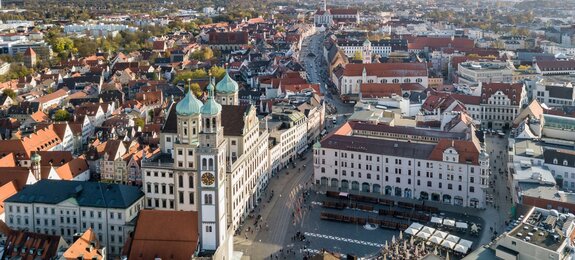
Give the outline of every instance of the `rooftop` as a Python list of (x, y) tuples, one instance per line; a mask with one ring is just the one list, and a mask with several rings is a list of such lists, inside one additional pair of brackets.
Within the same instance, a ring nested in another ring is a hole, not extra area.
[(65, 201), (83, 207), (112, 208), (128, 208), (144, 196), (143, 192), (137, 187), (117, 184), (110, 184), (95, 182), (85, 182), (58, 180), (41, 180), (34, 184), (26, 187), (15, 195), (5, 200), (5, 202), (20, 203), (57, 204)]
[(528, 243), (554, 251), (557, 251), (561, 246), (572, 234), (566, 234), (568, 230), (572, 231), (573, 217), (568, 217), (567, 215), (559, 214), (556, 211), (537, 208), (533, 208), (520, 222), (515, 228), (508, 233), (508, 236), (528, 242)]

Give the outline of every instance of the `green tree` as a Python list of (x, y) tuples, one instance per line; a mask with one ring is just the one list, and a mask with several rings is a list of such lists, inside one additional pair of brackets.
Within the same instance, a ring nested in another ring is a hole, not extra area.
[(214, 53), (210, 48), (206, 47), (196, 51), (191, 54), (192, 58), (197, 60), (204, 61), (212, 59), (214, 57)]
[(16, 98), (16, 92), (14, 90), (6, 88), (5, 90), (4, 88), (2, 95), (10, 97), (12, 99)]
[(213, 77), (217, 80), (219, 81), (220, 80), (224, 77), (226, 70), (222, 67), (216, 66), (212, 66), (209, 71), (212, 76)]
[(143, 128), (145, 124), (145, 120), (141, 118), (135, 118), (134, 121), (135, 126), (142, 128)]
[(206, 78), (208, 75), (206, 71), (202, 69), (196, 69), (198, 70), (190, 71), (182, 71), (178, 73), (175, 77), (173, 81), (175, 84), (182, 82), (187, 82), (189, 78), (190, 80), (197, 79)]
[(362, 51), (356, 51), (353, 56), (353, 60), (363, 60), (363, 56), (361, 52)]
[(74, 44), (73, 40), (67, 37), (57, 37), (52, 44), (53, 48), (54, 51), (58, 53), (62, 53), (62, 52), (71, 50), (74, 48)]
[(59, 109), (61, 110), (57, 110), (54, 115), (54, 120), (60, 122), (64, 121), (68, 121), (70, 119), (70, 115), (68, 111), (63, 109)]
[(184, 88), (185, 92), (189, 91), (189, 88), (191, 88), (193, 92), (194, 95), (199, 98), (200, 97), (201, 97), (203, 93), (201, 88), (199, 84), (197, 83), (193, 83), (189, 84), (186, 84)]

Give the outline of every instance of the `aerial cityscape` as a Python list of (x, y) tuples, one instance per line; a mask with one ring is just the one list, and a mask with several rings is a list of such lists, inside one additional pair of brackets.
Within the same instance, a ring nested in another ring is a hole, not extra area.
[(411, 0), (405, 1), (373, 0), (0, 0), (0, 259), (180, 260), (191, 259), (239, 260), (313, 259), (434, 260), (562, 260), (575, 258), (575, 0)]

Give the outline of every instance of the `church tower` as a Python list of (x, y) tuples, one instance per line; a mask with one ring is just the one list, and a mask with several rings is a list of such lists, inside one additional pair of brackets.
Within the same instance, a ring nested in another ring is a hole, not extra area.
[(179, 197), (175, 202), (175, 210), (183, 210), (198, 211), (198, 206), (197, 199), (195, 198), (197, 194), (196, 189), (194, 184), (197, 183), (197, 167), (196, 158), (194, 153), (199, 143), (199, 135), (202, 125), (201, 114), (202, 102), (198, 99), (190, 88), (182, 100), (176, 105), (177, 125), (177, 136), (173, 146), (172, 156), (174, 163), (173, 168), (178, 187)]
[(372, 54), (373, 54), (372, 50), (372, 46), (370, 41), (366, 38), (367, 39), (363, 42), (362, 51), (362, 56), (363, 60), (362, 63), (367, 64), (367, 63), (371, 63), (372, 59)]
[(221, 116), (222, 106), (215, 99), (215, 87), (212, 79), (206, 89), (208, 93), (208, 98), (205, 104), (201, 108), (200, 113), (202, 122), (199, 137), (199, 144), (195, 152), (196, 160), (199, 164), (198, 168), (199, 184), (199, 198), (200, 206), (199, 215), (200, 217), (199, 226), (201, 242), (201, 247), (203, 251), (215, 250), (221, 247), (223, 251), (229, 245), (231, 238), (227, 227), (226, 196), (226, 151), (227, 144), (221, 124)]

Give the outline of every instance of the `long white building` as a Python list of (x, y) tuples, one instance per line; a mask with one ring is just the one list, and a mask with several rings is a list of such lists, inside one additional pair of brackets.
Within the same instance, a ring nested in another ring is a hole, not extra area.
[(424, 130), (408, 127), (377, 125), (355, 122), (348, 122), (331, 135), (314, 145), (314, 177), (316, 184), (322, 185), (334, 190), (371, 192), (381, 194), (416, 199), (438, 201), (448, 204), (469, 207), (484, 208), (486, 191), (490, 174), (489, 165), (489, 155), (481, 149), (479, 142), (474, 137), (468, 138), (466, 133), (452, 133)]
[(424, 63), (383, 63), (361, 64), (350, 64), (352, 63), (346, 65), (340, 79), (336, 83), (342, 95), (356, 95), (360, 93), (360, 87), (362, 83), (418, 83), (427, 89), (428, 85), (428, 74), (427, 65)]
[(139, 210), (144, 207), (144, 195), (138, 187), (114, 184), (109, 184), (94, 182), (86, 182), (55, 180), (42, 180), (26, 188), (6, 200), (4, 205), (7, 225), (12, 229), (21, 230), (26, 229), (32, 232), (62, 236), (69, 244), (73, 243), (73, 236), (91, 227), (97, 235), (99, 240), (107, 249), (109, 256), (119, 256), (123, 246), (129, 234), (129, 224), (138, 214)]

